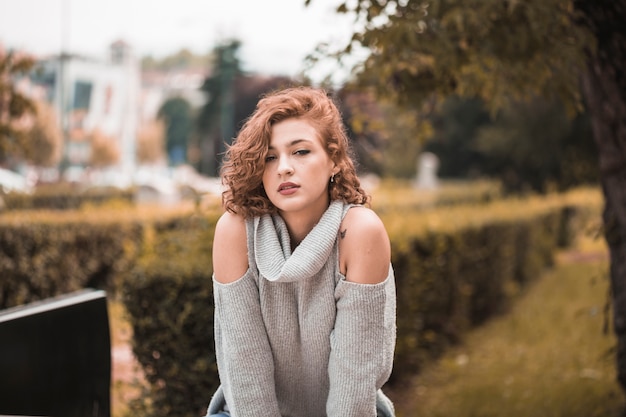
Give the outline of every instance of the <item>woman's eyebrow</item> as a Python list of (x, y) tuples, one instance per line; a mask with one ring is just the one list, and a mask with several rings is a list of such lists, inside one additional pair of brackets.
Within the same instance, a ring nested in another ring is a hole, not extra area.
[[(288, 147), (290, 147), (298, 144), (302, 142), (311, 142), (309, 141), (311, 140), (302, 138), (300, 139), (295, 139), (288, 143)], [(275, 147), (271, 145), (269, 145), (268, 149), (275, 149)]]

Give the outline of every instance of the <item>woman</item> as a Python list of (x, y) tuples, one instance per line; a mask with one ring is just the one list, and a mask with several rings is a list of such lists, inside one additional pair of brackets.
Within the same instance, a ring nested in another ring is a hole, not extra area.
[(221, 385), (209, 404), (209, 415), (240, 417), (254, 416), (333, 417), (393, 416), (393, 405), (380, 389), (391, 373), (395, 341), (395, 285), (390, 259), (390, 243), (383, 224), (373, 211), (365, 207), (370, 199), (361, 188), (348, 149), (348, 142), (338, 109), (323, 90), (299, 86), (274, 93), (262, 99), (227, 152), (222, 170), (224, 213), (216, 225), (213, 249), (216, 353)]

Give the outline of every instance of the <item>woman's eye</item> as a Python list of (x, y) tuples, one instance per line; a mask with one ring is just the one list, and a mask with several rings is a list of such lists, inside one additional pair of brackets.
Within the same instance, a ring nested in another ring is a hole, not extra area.
[(269, 155), (265, 157), (265, 162), (270, 162), (276, 159), (276, 156), (272, 155)]
[(310, 150), (306, 149), (300, 149), (302, 150), (298, 150), (294, 152), (294, 154), (301, 155), (305, 155), (310, 153)]

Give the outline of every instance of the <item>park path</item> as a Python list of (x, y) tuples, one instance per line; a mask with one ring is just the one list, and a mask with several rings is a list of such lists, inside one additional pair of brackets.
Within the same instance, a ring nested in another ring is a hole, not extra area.
[(132, 352), (132, 330), (130, 324), (124, 319), (125, 315), (122, 304), (118, 301), (113, 301), (110, 308), (112, 340), (111, 351), (112, 370), (111, 377), (111, 417), (123, 417), (128, 410), (128, 405), (131, 400), (137, 397), (145, 383), (140, 365)]

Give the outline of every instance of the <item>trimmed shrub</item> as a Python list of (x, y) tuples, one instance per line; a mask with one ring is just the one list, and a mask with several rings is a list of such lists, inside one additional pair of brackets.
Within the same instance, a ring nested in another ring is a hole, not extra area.
[(173, 416), (188, 417), (204, 415), (211, 395), (219, 385), (213, 339), (213, 306), (211, 253), (214, 227), (218, 215), (179, 218), (147, 229), (142, 252), (137, 265), (123, 284), (123, 298), (134, 330), (133, 351), (141, 365), (150, 387), (130, 407), (138, 414), (158, 417)]
[(167, 208), (137, 208), (123, 205), (115, 206), (86, 207), (80, 210), (39, 210), (11, 211), (0, 214), (0, 309), (48, 298), (89, 287), (107, 290), (110, 297), (116, 295), (121, 281), (133, 268), (143, 241), (146, 227), (157, 222), (165, 223), (171, 219), (188, 217), (194, 210), (189, 207)]
[(0, 308), (15, 306), (79, 290), (87, 287), (103, 289), (114, 295), (117, 286), (116, 277), (129, 269), (133, 263), (136, 250), (135, 245), (139, 242), (141, 226), (134, 222), (121, 223), (92, 219), (70, 214), (61, 216), (42, 213), (29, 213), (32, 215), (9, 219), (0, 219)]
[(106, 204), (112, 201), (122, 202), (126, 204), (132, 204), (135, 194), (135, 189), (119, 189), (112, 187), (100, 187), (83, 189), (71, 184), (58, 184), (60, 185), (39, 186), (33, 194), (11, 193), (2, 196), (5, 210), (40, 210), (44, 209), (59, 210), (72, 210), (79, 209), (86, 205), (96, 206)]
[[(389, 383), (394, 384), (418, 372), (424, 364), (441, 354), (447, 347), (458, 342), (467, 330), (498, 314), (506, 312), (514, 297), (553, 263), (554, 254), (561, 244), (571, 243), (571, 239), (563, 240), (561, 236), (572, 236), (581, 232), (580, 225), (590, 221), (591, 216), (598, 216), (600, 197), (592, 192), (588, 200), (574, 194), (558, 197), (503, 200), (482, 206), (467, 206), (399, 214), (388, 207), (382, 217), (388, 229), (392, 244), (392, 262), (395, 270), (398, 302), (398, 335), (394, 371)], [(567, 221), (562, 220), (564, 215), (569, 216)]]

